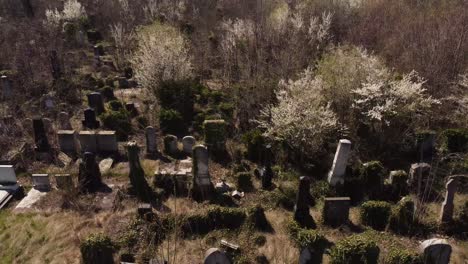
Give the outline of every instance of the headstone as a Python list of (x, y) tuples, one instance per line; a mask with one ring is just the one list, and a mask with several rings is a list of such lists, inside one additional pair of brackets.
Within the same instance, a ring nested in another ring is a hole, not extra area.
[(94, 131), (80, 131), (79, 134), (79, 139), (81, 150), (81, 152), (88, 152), (97, 153), (97, 142), (96, 135)]
[(12, 97), (13, 93), (12, 85), (11, 80), (9, 80), (8, 76), (3, 75), (0, 78), (2, 90), (2, 94), (1, 94), (3, 99), (8, 99)]
[(129, 177), (130, 179), (130, 190), (141, 200), (145, 202), (149, 202), (153, 196), (152, 191), (146, 180), (144, 170), (142, 169), (139, 157), (139, 153), (140, 149), (138, 145), (135, 141), (131, 141), (133, 142), (128, 142), (127, 147), (126, 145), (127, 150), (130, 169)]
[(61, 130), (72, 130), (72, 125), (71, 127), (70, 119), (68, 113), (64, 112), (60, 112), (58, 115), (58, 128)]
[(51, 189), (51, 186), (48, 174), (32, 174), (33, 189), (34, 188), (37, 190), (43, 191), (47, 191)]
[(17, 180), (16, 173), (15, 173), (13, 165), (0, 165), (0, 188), (1, 190), (2, 188), (1, 186), (14, 185), (18, 184), (17, 183)]
[(114, 160), (111, 158), (108, 158), (101, 160), (99, 164), (99, 167), (101, 174), (106, 174), (111, 168), (113, 164)]
[(425, 138), (420, 138), (417, 143), (418, 153), (418, 157), (420, 161), (425, 162), (431, 162), (433, 158), (435, 151), (435, 147), (436, 135), (433, 131), (432, 133), (428, 133), (422, 134)]
[(191, 156), (193, 147), (196, 143), (196, 141), (194, 137), (190, 136), (185, 136), (182, 140), (184, 154), (185, 153)]
[(429, 239), (422, 242), (419, 248), (420, 251), (423, 255), (423, 263), (428, 264), (450, 264), (450, 259), (452, 248), (445, 239), (441, 239), (433, 238), (434, 239)]
[(446, 184), (446, 193), (444, 202), (442, 204), (440, 216), (440, 222), (449, 222), (453, 220), (454, 201), (454, 197), (456, 192), (457, 186), (458, 185), (456, 179), (449, 179), (449, 180)]
[(139, 204), (138, 207), (137, 212), (140, 217), (144, 217), (146, 214), (151, 213), (152, 213), (152, 209), (151, 204), (147, 203), (141, 203), (143, 204)]
[(202, 145), (198, 145), (193, 148), (193, 163), (194, 183), (194, 187), (196, 187), (200, 193), (202, 199), (206, 199), (210, 194), (212, 186), (211, 178), (209, 172), (209, 160), (208, 151), (206, 147)]
[(62, 74), (61, 69), (60, 63), (58, 58), (57, 51), (53, 50), (50, 53), (49, 57), (51, 65), (53, 79), (56, 80), (60, 78)]
[(57, 132), (58, 142), (60, 150), (61, 151), (67, 153), (76, 153), (76, 132), (73, 130), (60, 130), (58, 131)]
[(244, 197), (245, 195), (245, 193), (243, 192), (237, 191), (239, 190), (234, 190), (231, 195), (232, 197), (236, 199), (240, 199)]
[(260, 176), (262, 183), (262, 189), (269, 190), (272, 186), (272, 180), (274, 176), (274, 174), (271, 165), (271, 145), (268, 144), (265, 148), (264, 153), (264, 162), (265, 166), (264, 168), (260, 170)]
[(55, 177), (57, 188), (60, 190), (70, 190), (74, 188), (74, 185), (72, 177), (70, 174), (56, 174)]
[(225, 121), (221, 119), (217, 120), (205, 120), (203, 124), (204, 130), (205, 142), (210, 151), (214, 153), (223, 153), (225, 150), (225, 145), (227, 138), (227, 125)]
[(101, 93), (95, 92), (94, 92), (87, 95), (88, 100), (88, 104), (90, 108), (94, 109), (97, 115), (101, 114), (101, 113), (105, 112), (104, 103)]
[(207, 250), (205, 254), (204, 264), (230, 264), (232, 263), (226, 254), (219, 249), (217, 248), (211, 248)]
[(82, 160), (79, 164), (79, 174), (78, 178), (79, 190), (84, 193), (94, 192), (98, 191), (103, 184), (101, 180), (101, 174), (97, 163), (96, 162), (94, 153), (89, 152), (85, 152)]
[(44, 123), (42, 119), (38, 118), (33, 120), (33, 125), (35, 144), (36, 148), (35, 148), (37, 152), (48, 152), (50, 149), (50, 147), (45, 128)]
[(322, 218), (325, 224), (333, 226), (339, 226), (348, 223), (349, 219), (349, 210), (351, 201), (350, 197), (327, 197), (324, 201), (324, 205)]
[(431, 166), (429, 164), (425, 163), (416, 163), (411, 165), (408, 182), (409, 187), (411, 192), (417, 194), (419, 198), (423, 197), (423, 196), (425, 192), (426, 186), (430, 177)]
[(98, 120), (97, 122), (96, 115), (96, 114), (94, 110), (90, 108), (89, 108), (84, 111), (84, 118), (85, 118), (82, 122), (83, 127), (91, 129), (95, 129), (99, 128), (100, 124)]
[(166, 135), (164, 138), (164, 143), (165, 153), (170, 155), (174, 155), (178, 154), (178, 141), (176, 136), (172, 135)]
[(351, 149), (351, 141), (345, 139), (341, 139), (337, 148), (334, 159), (332, 167), (328, 175), (328, 182), (333, 186), (339, 184), (343, 184), (348, 160)]
[(149, 154), (153, 154), (157, 152), (156, 132), (155, 128), (150, 126), (146, 127), (146, 139), (147, 153)]
[(118, 152), (118, 146), (116, 132), (114, 131), (99, 131), (97, 134), (97, 148), (100, 153), (114, 153)]
[(299, 183), (299, 189), (296, 197), (296, 201), (294, 209), (294, 220), (304, 227), (312, 227), (314, 224), (313, 220), (309, 212), (309, 207), (311, 203), (312, 199), (310, 192), (310, 178), (306, 176), (301, 176)]

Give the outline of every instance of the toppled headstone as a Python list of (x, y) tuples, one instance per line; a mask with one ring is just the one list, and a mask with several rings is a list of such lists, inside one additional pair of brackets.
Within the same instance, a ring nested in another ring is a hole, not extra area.
[(72, 153), (72, 154), (77, 152), (76, 132), (73, 130), (61, 130), (57, 131), (58, 142), (60, 151), (67, 153)]
[(108, 158), (101, 160), (99, 164), (99, 167), (101, 174), (106, 174), (111, 168), (113, 164), (114, 160), (111, 158)]
[(323, 213), (322, 218), (325, 224), (333, 226), (337, 226), (345, 224), (349, 221), (349, 210), (351, 201), (350, 197), (327, 197), (324, 201)]
[(449, 222), (453, 220), (454, 200), (454, 198), (458, 184), (456, 179), (449, 179), (447, 183), (446, 184), (446, 193), (444, 202), (442, 204), (440, 215), (440, 222)]
[(130, 169), (130, 175), (129, 173), (130, 183), (130, 188), (133, 193), (141, 200), (147, 202), (151, 201), (152, 195), (152, 191), (146, 180), (144, 171), (141, 166), (139, 157), (139, 153), (140, 149), (136, 142), (132, 141), (133, 142), (128, 142), (127, 147), (126, 145), (127, 150)]
[(306, 176), (301, 176), (299, 183), (299, 190), (296, 197), (296, 201), (294, 209), (294, 220), (302, 226), (305, 227), (314, 227), (315, 223), (309, 211), (309, 207), (312, 201), (312, 197), (310, 193), (310, 178)]
[(205, 254), (204, 264), (230, 264), (232, 263), (226, 254), (219, 249), (217, 248), (211, 248), (207, 250)]
[(230, 191), (231, 190), (231, 186), (228, 184), (223, 180), (224, 181), (219, 182), (215, 184), (215, 190), (219, 193), (225, 193)]
[(147, 126), (149, 127), (146, 127), (146, 139), (147, 153), (149, 154), (153, 154), (157, 152), (156, 132), (155, 128), (151, 126)]
[(96, 112), (93, 109), (89, 108), (84, 111), (84, 120), (82, 120), (82, 123), (83, 127), (91, 129), (95, 129), (99, 128), (100, 124), (98, 120), (97, 122), (96, 116)]
[(196, 141), (194, 137), (190, 136), (186, 136), (182, 139), (183, 149), (184, 153), (190, 155), (192, 154), (192, 150), (196, 143)]
[(83, 159), (79, 164), (79, 169), (78, 184), (80, 192), (84, 193), (95, 192), (99, 190), (103, 185), (101, 178), (101, 175), (98, 164), (96, 162), (94, 153), (89, 152), (85, 152)]
[(452, 248), (445, 239), (441, 239), (433, 238), (434, 239), (429, 239), (422, 242), (419, 248), (420, 251), (423, 255), (423, 262), (426, 264), (449, 264)]
[(341, 139), (337, 148), (334, 159), (332, 167), (328, 175), (328, 182), (333, 186), (344, 183), (344, 179), (348, 160), (351, 149), (351, 141), (345, 139)]

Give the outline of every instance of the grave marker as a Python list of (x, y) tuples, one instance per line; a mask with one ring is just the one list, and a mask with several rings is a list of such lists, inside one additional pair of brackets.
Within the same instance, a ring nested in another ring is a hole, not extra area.
[(310, 178), (305, 176), (301, 176), (299, 183), (299, 189), (296, 197), (296, 201), (294, 209), (294, 220), (298, 222), (301, 226), (306, 227), (313, 227), (315, 224), (312, 217), (309, 212), (309, 206), (311, 203), (312, 198), (310, 194)]
[(204, 264), (231, 264), (231, 262), (227, 255), (219, 249), (217, 248), (211, 248), (207, 250), (205, 254)]
[(44, 191), (48, 191), (52, 188), (51, 187), (49, 176), (48, 174), (32, 174), (32, 178), (33, 186), (36, 190)]
[(426, 264), (449, 264), (452, 248), (445, 239), (441, 239), (433, 238), (434, 239), (429, 239), (422, 242), (419, 248), (420, 251), (423, 255), (423, 262)]
[(322, 218), (325, 224), (333, 226), (339, 226), (345, 224), (349, 221), (349, 210), (351, 201), (350, 197), (327, 197), (324, 201), (323, 213)]
[(344, 179), (348, 160), (351, 149), (351, 141), (345, 139), (341, 139), (337, 148), (334, 159), (332, 167), (328, 175), (328, 181), (330, 185), (334, 186), (338, 184), (344, 184)]
[(147, 126), (145, 131), (146, 133), (146, 139), (147, 153), (149, 154), (153, 154), (157, 152), (156, 132), (155, 128), (151, 126)]
[(449, 222), (453, 220), (454, 201), (454, 197), (456, 192), (457, 186), (458, 185), (456, 179), (449, 179), (447, 183), (446, 184), (446, 193), (444, 202), (442, 204), (440, 216), (440, 222)]
[(38, 118), (33, 120), (33, 128), (34, 132), (35, 146), (36, 146), (35, 150), (39, 152), (48, 152), (50, 149), (50, 147), (45, 128), (43, 120), (40, 118)]
[(96, 115), (96, 114), (94, 110), (90, 108), (89, 108), (84, 111), (84, 120), (82, 120), (82, 123), (83, 127), (91, 129), (95, 129), (99, 128), (100, 124), (98, 120), (97, 122)]
[(97, 142), (96, 135), (94, 131), (80, 131), (79, 134), (79, 139), (81, 150), (81, 152), (88, 152), (97, 153)]
[(73, 181), (72, 176), (69, 174), (57, 174), (53, 177), (55, 177), (57, 188), (60, 190), (67, 190), (67, 191), (71, 190), (75, 187)]
[(87, 94), (89, 108), (93, 108), (97, 115), (99, 115), (105, 111), (103, 99), (101, 93), (97, 92), (95, 92)]
[(178, 154), (178, 141), (176, 136), (172, 135), (166, 135), (164, 138), (164, 143), (165, 153), (170, 155), (174, 155)]
[(65, 153), (76, 153), (76, 132), (73, 130), (60, 130), (58, 131), (57, 132), (58, 142), (60, 150), (61, 151)]
[(79, 190), (83, 193), (94, 192), (98, 191), (103, 184), (101, 178), (101, 174), (99, 170), (99, 167), (95, 159), (95, 155), (90, 152), (85, 152), (82, 160), (79, 165), (79, 174), (78, 178)]
[(196, 141), (194, 137), (190, 136), (185, 136), (182, 140), (184, 154), (185, 153), (189, 155), (193, 154), (192, 153), (192, 150), (196, 143)]
[(99, 131), (96, 136), (97, 138), (97, 148), (99, 152), (104, 153), (114, 153), (118, 152), (118, 146), (116, 132), (114, 131)]

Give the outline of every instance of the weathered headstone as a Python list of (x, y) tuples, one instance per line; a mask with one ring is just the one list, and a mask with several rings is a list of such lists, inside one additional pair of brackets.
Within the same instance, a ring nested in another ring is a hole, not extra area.
[(190, 136), (185, 136), (182, 140), (184, 154), (185, 153), (189, 155), (193, 154), (192, 153), (192, 150), (196, 143), (196, 141), (194, 137)]
[(130, 190), (141, 200), (147, 202), (151, 201), (152, 195), (152, 191), (146, 180), (144, 171), (141, 166), (139, 157), (139, 153), (140, 149), (136, 142), (132, 141), (127, 144), (126, 148), (127, 148), (130, 171), (129, 177), (130, 179)]
[(301, 176), (299, 183), (299, 190), (296, 197), (296, 201), (294, 209), (294, 220), (302, 226), (307, 227), (311, 227), (315, 226), (313, 219), (309, 212), (309, 207), (312, 201), (312, 197), (310, 193), (310, 178), (306, 176)]
[(99, 167), (101, 174), (106, 174), (111, 168), (114, 162), (115, 161), (111, 158), (107, 158), (102, 160), (99, 162)]
[(156, 132), (155, 128), (151, 126), (147, 126), (149, 127), (146, 127), (146, 144), (147, 148), (146, 149), (148, 154), (153, 154), (157, 152)]
[(209, 172), (209, 158), (208, 151), (206, 147), (202, 145), (198, 145), (193, 148), (193, 164), (194, 182), (194, 186), (200, 194), (202, 199), (208, 198), (212, 189), (212, 185), (211, 178)]
[(58, 115), (58, 128), (61, 130), (72, 130), (72, 125), (71, 127), (70, 119), (68, 113), (64, 112), (60, 112)]
[(176, 136), (172, 135), (166, 135), (164, 138), (164, 147), (165, 153), (170, 155), (174, 155), (178, 154), (178, 141)]
[(230, 264), (232, 263), (226, 254), (219, 249), (217, 248), (211, 248), (207, 250), (205, 254), (204, 264)]
[(76, 132), (73, 130), (60, 130), (58, 131), (57, 132), (58, 142), (60, 150), (61, 151), (67, 153), (76, 153)]
[(422, 242), (419, 248), (420, 251), (423, 255), (423, 263), (428, 264), (449, 264), (452, 248), (445, 239), (441, 239), (433, 238), (434, 239), (429, 239)]
[(89, 108), (84, 111), (84, 118), (85, 118), (82, 122), (83, 127), (91, 129), (95, 129), (99, 128), (100, 123), (97, 121), (96, 117), (96, 113), (93, 109)]
[(58, 58), (57, 51), (53, 50), (50, 53), (49, 57), (51, 65), (53, 79), (56, 80), (60, 78), (62, 74), (61, 69), (60, 62)]
[[(17, 184), (17, 180), (16, 173), (15, 173), (13, 165), (0, 165), (0, 186), (15, 185)], [(0, 187), (0, 189), (4, 189), (2, 188)]]
[(449, 222), (453, 220), (454, 201), (454, 197), (456, 192), (457, 186), (458, 185), (456, 179), (449, 179), (447, 183), (446, 184), (446, 193), (444, 202), (442, 204), (440, 216), (440, 222)]
[(325, 224), (333, 226), (339, 226), (345, 224), (349, 221), (349, 210), (351, 201), (350, 197), (329, 197), (324, 200), (323, 214), (322, 218)]
[(13, 90), (11, 80), (9, 80), (8, 76), (3, 75), (0, 78), (2, 90), (2, 94), (1, 94), (3, 99), (7, 99), (11, 98), (13, 94)]
[(97, 142), (96, 135), (94, 131), (80, 131), (79, 134), (79, 140), (80, 144), (81, 152), (88, 152), (97, 153), (98, 149), (97, 148)]
[(105, 112), (104, 103), (101, 93), (96, 92), (92, 92), (94, 93), (87, 94), (89, 108), (90, 108), (94, 109), (97, 115), (101, 114), (101, 113)]
[(351, 149), (351, 141), (345, 139), (341, 139), (337, 148), (334, 159), (332, 167), (328, 175), (328, 182), (333, 186), (344, 183), (344, 179), (348, 160)]
[(82, 160), (79, 165), (79, 175), (78, 179), (79, 189), (82, 193), (94, 192), (98, 191), (102, 185), (101, 175), (98, 164), (95, 159), (95, 155), (90, 152), (85, 152)]
[(203, 124), (204, 130), (205, 142), (211, 153), (223, 153), (225, 150), (225, 145), (227, 138), (227, 125), (224, 120), (220, 119), (221, 120), (205, 120)]
[(33, 186), (36, 190), (44, 191), (48, 191), (52, 188), (51, 187), (49, 176), (48, 174), (32, 174), (32, 178)]
[(416, 163), (411, 165), (408, 182), (409, 187), (411, 192), (417, 194), (420, 198), (424, 196), (430, 175), (431, 167), (429, 164), (425, 163)]
[(33, 120), (33, 125), (35, 144), (36, 148), (34, 149), (38, 152), (48, 152), (50, 149), (49, 141), (48, 140), (46, 131), (43, 120), (40, 118), (38, 118)]
[(53, 123), (51, 119), (49, 118), (42, 118), (43, 122), (46, 133), (50, 134), (54, 132)]
[(97, 134), (97, 148), (100, 153), (114, 153), (118, 152), (118, 146), (116, 132), (114, 131), (99, 131)]
[(71, 175), (69, 174), (56, 174), (55, 177), (57, 188), (60, 190), (66, 190), (68, 191), (73, 189), (74, 187), (73, 179)]

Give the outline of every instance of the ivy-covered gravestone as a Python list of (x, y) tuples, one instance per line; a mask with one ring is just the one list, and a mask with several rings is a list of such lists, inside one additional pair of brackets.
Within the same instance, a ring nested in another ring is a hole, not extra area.
[(114, 263), (113, 256), (113, 246), (110, 238), (102, 234), (91, 234), (81, 243), (80, 248), (82, 259), (82, 264), (93, 264), (97, 263), (104, 264), (110, 264)]
[(130, 175), (129, 173), (130, 183), (130, 190), (141, 200), (147, 202), (151, 200), (152, 195), (152, 191), (146, 180), (144, 171), (141, 166), (139, 158), (139, 154), (140, 148), (136, 142), (132, 141), (133, 142), (128, 142), (127, 147), (126, 145), (127, 150), (130, 169)]
[(227, 137), (227, 125), (224, 120), (220, 119), (221, 120), (204, 120), (204, 133), (205, 141), (206, 145), (210, 151), (210, 152), (215, 153), (225, 153), (225, 145)]

